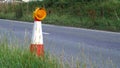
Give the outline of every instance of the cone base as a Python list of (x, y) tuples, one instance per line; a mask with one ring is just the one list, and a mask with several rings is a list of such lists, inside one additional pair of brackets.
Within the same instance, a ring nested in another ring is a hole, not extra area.
[(44, 56), (44, 48), (43, 44), (31, 44), (30, 46), (30, 50), (33, 54), (35, 52), (37, 56)]

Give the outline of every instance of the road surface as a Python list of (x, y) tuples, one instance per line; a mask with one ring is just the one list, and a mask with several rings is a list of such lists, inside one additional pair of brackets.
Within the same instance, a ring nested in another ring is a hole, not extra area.
[[(45, 50), (51, 54), (53, 54), (59, 57), (59, 58), (63, 58), (64, 57), (63, 61), (65, 61), (72, 66), (78, 62), (86, 63), (87, 68), (93, 68), (91, 67), (100, 68), (120, 68), (120, 33), (114, 32), (102, 31), (94, 30), (79, 28), (67, 27), (59, 26), (49, 25), (43, 24), (43, 30), (44, 42)], [(10, 41), (11, 41), (15, 40), (12, 38), (15, 37), (19, 39), (18, 41), (21, 42), (25, 41), (26, 37), (28, 38), (26, 39), (30, 41), (33, 27), (33, 23), (23, 22), (18, 21), (6, 20), (0, 19), (0, 36), (7, 35)], [(72, 67), (70, 68), (74, 68), (76, 67)]]

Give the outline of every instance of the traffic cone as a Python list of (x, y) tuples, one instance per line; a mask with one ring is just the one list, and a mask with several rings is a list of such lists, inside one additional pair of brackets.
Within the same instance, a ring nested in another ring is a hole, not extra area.
[(30, 47), (30, 51), (33, 52), (35, 51), (38, 56), (41, 56), (39, 55), (43, 56), (44, 52), (43, 40), (42, 29), (41, 21), (36, 21), (35, 19), (34, 24), (32, 38), (32, 42), (30, 43), (32, 43)]
[(43, 20), (46, 16), (46, 11), (44, 9), (38, 8), (37, 8), (34, 13), (34, 24), (32, 38), (30, 47), (30, 51), (33, 53), (36, 52), (34, 53), (38, 56), (44, 56), (44, 50), (43, 39), (42, 28), (42, 24), (41, 20)]

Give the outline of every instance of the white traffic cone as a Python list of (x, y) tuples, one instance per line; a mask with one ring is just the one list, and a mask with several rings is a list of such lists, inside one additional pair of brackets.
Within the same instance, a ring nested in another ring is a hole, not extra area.
[(35, 52), (37, 56), (44, 56), (44, 50), (43, 39), (42, 28), (42, 24), (41, 20), (43, 20), (46, 16), (46, 11), (44, 9), (38, 8), (37, 8), (34, 13), (34, 20), (35, 18), (34, 24), (32, 38), (30, 48), (31, 53), (32, 52)]
[(36, 50), (37, 55), (40, 56), (41, 54), (41, 57), (44, 53), (43, 39), (42, 30), (42, 26), (41, 21), (34, 21), (34, 26), (33, 31), (32, 38), (31, 42), (32, 40), (31, 44), (32, 43), (30, 47), (31, 52), (34, 52)]

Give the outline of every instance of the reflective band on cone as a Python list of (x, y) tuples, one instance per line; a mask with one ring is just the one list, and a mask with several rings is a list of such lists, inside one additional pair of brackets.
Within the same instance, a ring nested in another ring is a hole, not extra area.
[(35, 51), (36, 55), (40, 56), (44, 56), (44, 51), (43, 40), (42, 29), (42, 25), (41, 21), (35, 21), (34, 24), (33, 32), (32, 37), (30, 48), (30, 50), (33, 54)]
[(36, 52), (37, 55), (40, 56), (44, 56), (44, 46), (41, 44), (31, 44), (30, 47), (30, 51), (33, 52), (31, 53)]

